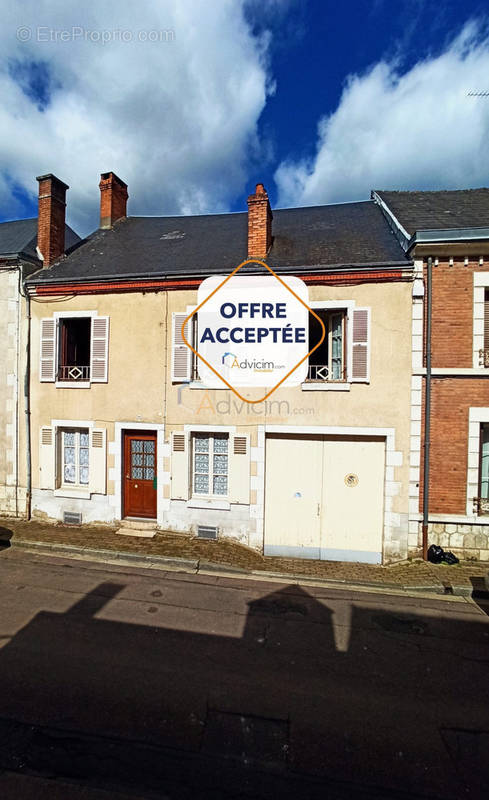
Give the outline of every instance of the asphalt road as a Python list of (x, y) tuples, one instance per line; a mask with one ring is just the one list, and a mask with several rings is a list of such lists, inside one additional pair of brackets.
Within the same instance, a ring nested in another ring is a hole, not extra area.
[(64, 800), (227, 798), (439, 798), (454, 800), (489, 797), (489, 619), (486, 606), (459, 598), (409, 597), (161, 571), (42, 556), (11, 549), (0, 552), (0, 798)]

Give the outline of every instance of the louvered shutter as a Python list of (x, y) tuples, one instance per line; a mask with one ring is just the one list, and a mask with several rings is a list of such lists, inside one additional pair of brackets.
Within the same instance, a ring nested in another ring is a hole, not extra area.
[(109, 328), (109, 317), (92, 317), (91, 336), (91, 361), (90, 378), (91, 382), (108, 382), (108, 350)]
[(484, 349), (485, 351), (484, 366), (489, 365), (489, 291), (486, 289), (484, 299)]
[(40, 430), (39, 455), (39, 489), (56, 489), (55, 484), (55, 429), (50, 426), (43, 426)]
[[(172, 314), (172, 347), (171, 380), (174, 382), (188, 382), (191, 378), (192, 352), (190, 348), (183, 341), (181, 328), (188, 314), (176, 312)], [(187, 341), (191, 342), (191, 322), (186, 325), (186, 335)]]
[(189, 499), (189, 479), (190, 465), (189, 458), (190, 454), (189, 439), (187, 435), (183, 432), (174, 432), (172, 435), (171, 462), (171, 498), (185, 500)]
[(55, 381), (56, 356), (56, 340), (57, 324), (55, 318), (43, 318), (40, 322), (40, 360), (39, 377), (41, 382), (51, 382)]
[(106, 494), (106, 430), (94, 428), (89, 431), (90, 438), (89, 447), (89, 481), (90, 493)]
[(354, 382), (368, 382), (370, 378), (370, 308), (354, 308), (353, 313), (352, 336), (352, 353), (351, 380)]
[(241, 434), (232, 435), (231, 440), (229, 463), (229, 501), (232, 503), (249, 504), (250, 500), (250, 455), (249, 436)]

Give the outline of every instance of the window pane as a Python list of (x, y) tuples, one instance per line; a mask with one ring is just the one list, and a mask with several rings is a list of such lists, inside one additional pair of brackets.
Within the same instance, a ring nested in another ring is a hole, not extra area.
[(65, 447), (64, 452), (64, 460), (65, 464), (75, 464), (75, 448), (73, 447)]
[(194, 479), (194, 490), (199, 493), (208, 493), (209, 489), (209, 481), (207, 475), (195, 474)]
[(209, 455), (195, 453), (195, 472), (202, 472), (207, 473), (209, 469)]
[(83, 447), (88, 447), (89, 445), (89, 439), (88, 432), (80, 432), (80, 446)]
[(332, 317), (331, 323), (332, 337), (332, 378), (336, 380), (341, 379), (342, 375), (343, 344), (342, 325), (342, 316), (337, 314)]
[(141, 440), (131, 440), (131, 451), (134, 452), (142, 452), (142, 444), (143, 444)]
[(64, 439), (64, 443), (65, 445), (74, 446), (75, 442), (75, 433), (73, 432), (69, 432), (65, 431), (63, 435)]
[(88, 484), (89, 480), (89, 467), (87, 466), (81, 466), (80, 469), (80, 483), (85, 485)]
[(205, 453), (209, 452), (209, 437), (205, 435), (196, 434), (194, 438), (195, 447), (195, 451)]
[(228, 455), (214, 455), (214, 474), (222, 474), (227, 475), (228, 467)]
[(155, 458), (154, 455), (145, 455), (144, 462), (147, 467), (151, 466), (152, 467), (153, 467), (155, 462)]
[(227, 453), (228, 447), (228, 435), (222, 436), (217, 436), (217, 434), (214, 438), (214, 453)]
[(143, 455), (141, 454), (137, 454), (133, 453), (131, 457), (132, 466), (142, 466), (143, 464)]
[(147, 453), (154, 453), (155, 449), (155, 442), (153, 441), (145, 441), (144, 444), (144, 452)]
[(75, 479), (76, 473), (74, 464), (65, 464), (64, 469), (64, 483), (75, 483)]
[(219, 495), (227, 495), (227, 476), (216, 475), (213, 480), (214, 488), (214, 494)]
[(146, 467), (144, 470), (144, 479), (147, 480), (154, 480), (155, 474), (154, 468), (150, 467)]
[(88, 467), (89, 461), (89, 452), (88, 448), (82, 447), (81, 446), (79, 453), (80, 461), (80, 465), (87, 465)]
[(133, 467), (132, 470), (132, 479), (135, 480), (139, 480), (143, 479), (143, 469), (139, 467)]

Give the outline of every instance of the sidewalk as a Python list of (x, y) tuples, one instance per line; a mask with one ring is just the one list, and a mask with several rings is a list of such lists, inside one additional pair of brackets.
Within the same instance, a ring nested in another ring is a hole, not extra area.
[(1, 519), (0, 524), (0, 541), (9, 542), (11, 546), (37, 549), (46, 552), (58, 552), (111, 559), (126, 559), (142, 565), (167, 565), (197, 572), (225, 572), (280, 577), (300, 582), (314, 581), (349, 586), (358, 586), (392, 590), (419, 591), (470, 596), (475, 585), (484, 589), (484, 578), (489, 570), (489, 564), (478, 562), (466, 562), (454, 566), (434, 565), (418, 560), (387, 566), (370, 565), (347, 562), (335, 562), (273, 557), (266, 557), (244, 546), (227, 539), (208, 541), (185, 535), (162, 531), (151, 539), (117, 535), (113, 529), (107, 528), (65, 526), (8, 519)]

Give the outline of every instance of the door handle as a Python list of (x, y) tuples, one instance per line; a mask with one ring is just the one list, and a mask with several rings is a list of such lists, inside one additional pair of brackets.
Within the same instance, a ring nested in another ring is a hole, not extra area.
[(318, 501), (317, 506), (317, 516), (320, 516), (320, 504)]
[(130, 479), (130, 475), (128, 474), (125, 475), (126, 479)]

